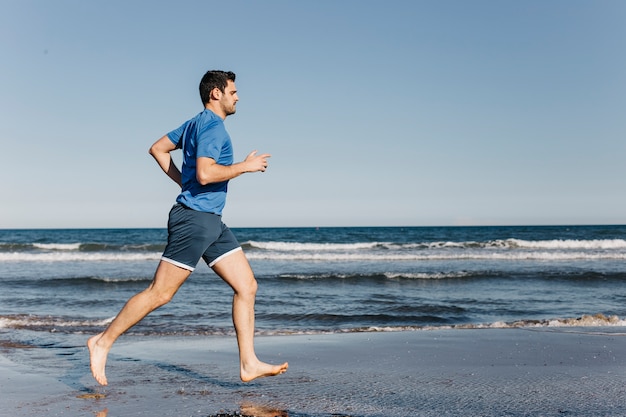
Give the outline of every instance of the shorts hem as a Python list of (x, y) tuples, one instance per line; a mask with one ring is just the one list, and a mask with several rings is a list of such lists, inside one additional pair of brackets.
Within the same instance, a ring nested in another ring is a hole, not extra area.
[(192, 267), (183, 263), (179, 262), (163, 256), (162, 258), (161, 256), (161, 260), (169, 263), (179, 267), (193, 272), (195, 269), (195, 267)]
[(241, 247), (237, 247), (221, 255), (207, 265), (210, 267), (212, 267), (218, 262), (227, 256), (237, 251), (239, 251), (243, 249)]

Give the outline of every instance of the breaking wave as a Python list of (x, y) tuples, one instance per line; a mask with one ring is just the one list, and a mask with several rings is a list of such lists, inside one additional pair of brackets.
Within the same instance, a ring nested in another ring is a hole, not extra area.
[[(474, 241), (462, 241), (410, 242), (404, 243), (382, 242), (326, 243), (315, 243), (272, 241), (246, 241), (242, 245), (249, 258), (255, 260), (300, 261), (418, 261), (441, 260), (486, 260), (507, 261), (531, 260), (548, 261), (587, 260), (626, 260), (626, 239), (586, 240), (536, 240), (506, 239), (480, 242)], [(128, 262), (160, 259), (163, 248), (162, 244), (132, 244), (76, 243), (0, 243), (0, 262), (78, 262), (105, 261)]]
[[(600, 313), (585, 315), (574, 318), (553, 318), (541, 320), (520, 320), (512, 322), (473, 323), (445, 325), (385, 326), (371, 326), (321, 330), (317, 329), (290, 329), (258, 330), (257, 335), (329, 334), (367, 332), (427, 331), (438, 330), (494, 329), (539, 328), (583, 328), (622, 327), (626, 326), (626, 320), (617, 316), (606, 316)], [(64, 317), (29, 315), (0, 315), (0, 329), (13, 329), (74, 334), (92, 333), (100, 330), (112, 321), (114, 317), (102, 319), (84, 319)], [(233, 334), (233, 330), (219, 327), (211, 328), (204, 326), (196, 329), (188, 328), (175, 331), (169, 330), (160, 330), (156, 327), (138, 332), (134, 331), (128, 334), (141, 335), (179, 335), (183, 336), (212, 335), (220, 336)]]

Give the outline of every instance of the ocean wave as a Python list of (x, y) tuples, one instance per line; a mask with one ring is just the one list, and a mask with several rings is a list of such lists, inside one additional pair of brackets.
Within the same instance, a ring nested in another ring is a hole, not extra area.
[(570, 240), (566, 239), (544, 240), (525, 240), (512, 238), (510, 239), (499, 239), (482, 242), (471, 241), (457, 242), (434, 242), (426, 244), (410, 244), (402, 245), (408, 248), (413, 247), (424, 247), (429, 249), (446, 248), (489, 248), (512, 249), (535, 249), (558, 250), (617, 250), (626, 249), (626, 240), (622, 239), (614, 239)]
[(482, 272), (479, 273), (475, 272), (459, 271), (454, 272), (445, 272), (423, 273), (389, 272), (383, 274), (387, 279), (410, 279), (429, 280), (433, 280), (454, 279), (465, 278), (475, 276), (483, 276), (486, 274)]
[(626, 249), (626, 240), (620, 239), (568, 240), (540, 240), (536, 241), (516, 239), (498, 239), (481, 242), (475, 241), (463, 241), (457, 242), (451, 241), (417, 242), (398, 243), (394, 242), (366, 242), (344, 243), (312, 243), (269, 241), (265, 242), (255, 241), (247, 241), (242, 246), (246, 249), (282, 252), (347, 252), (380, 249), (399, 250), (424, 249), (476, 249), (487, 248), (518, 249), (522, 248), (532, 249), (569, 250), (575, 249), (594, 250), (607, 250)]
[(66, 252), (56, 252), (45, 253), (23, 252), (16, 252), (4, 253), (0, 252), (0, 262), (78, 262), (85, 261), (89, 262), (102, 261), (129, 261), (158, 260), (161, 256), (161, 252), (92, 252), (91, 253), (70, 251)]
[(484, 277), (491, 274), (487, 272), (481, 272), (456, 271), (452, 272), (387, 272), (367, 274), (342, 274), (338, 273), (296, 274), (280, 274), (277, 279), (290, 280), (341, 280), (345, 281), (354, 280), (360, 281), (367, 280), (395, 280), (399, 279), (432, 280), (455, 279), (466, 278), (474, 276)]
[[(552, 261), (583, 260), (626, 260), (626, 240), (619, 239), (569, 240), (535, 240), (505, 239), (480, 242), (474, 241), (453, 242), (449, 241), (407, 243), (381, 242), (329, 243), (284, 242), (278, 241), (248, 241), (242, 244), (250, 260), (303, 261), (418, 261), (441, 260), (481, 260), (510, 261), (527, 260)], [(164, 246), (160, 244), (140, 244), (116, 245), (100, 243), (48, 243), (14, 244), (0, 243), (0, 262), (39, 262), (126, 261), (159, 260)]]
[(71, 329), (73, 333), (78, 328), (83, 328), (102, 327), (107, 325), (113, 321), (114, 317), (103, 319), (81, 319), (62, 317), (31, 315), (21, 315), (0, 315), (0, 328), (39, 330), (44, 331), (54, 331), (59, 328)]
[(591, 315), (585, 315), (575, 318), (557, 318), (541, 320), (522, 320), (511, 322), (497, 322), (486, 324), (468, 324), (449, 326), (443, 326), (453, 329), (469, 329), (492, 328), (518, 328), (541, 327), (602, 327), (606, 326), (615, 327), (619, 327), (626, 326), (626, 320), (615, 315), (607, 316), (599, 313)]
[[(331, 286), (333, 281), (352, 281), (358, 282), (369, 281), (378, 281), (382, 283), (391, 280), (403, 281), (422, 280), (426, 281), (478, 279), (492, 279), (509, 281), (513, 282), (528, 275), (527, 271), (513, 272), (508, 271), (504, 272), (495, 270), (427, 271), (390, 271), (366, 273), (287, 273), (274, 276), (264, 276), (259, 279), (274, 279), (288, 281), (328, 281)], [(596, 282), (622, 281), (626, 280), (626, 272), (607, 272), (609, 273), (575, 270), (570, 271), (546, 271), (535, 277), (552, 282), (559, 280), (570, 282)]]
[(428, 253), (314, 253), (265, 253), (251, 252), (247, 253), (247, 257), (252, 260), (308, 261), (322, 261), (326, 262), (341, 261), (398, 261), (473, 260), (499, 260), (503, 261), (510, 260), (514, 261), (523, 260), (558, 261), (575, 260), (625, 260), (626, 252), (605, 252), (599, 253), (581, 252), (567, 252), (561, 251), (557, 252), (541, 251), (507, 252), (493, 252), (479, 251), (469, 252), (457, 251), (459, 252), (440, 253), (436, 252)]
[(110, 284), (121, 285), (126, 285), (124, 284), (132, 285), (139, 282), (151, 282), (153, 277), (110, 277), (90, 276), (88, 277), (53, 278), (49, 279), (40, 279), (38, 285), (52, 286), (58, 288), (69, 286), (79, 286), (86, 285), (90, 286), (99, 284), (104, 285)]
[(516, 248), (547, 249), (575, 249), (598, 250), (626, 249), (626, 240), (620, 239), (592, 240), (556, 240), (530, 241), (515, 239), (509, 239), (505, 241), (505, 246)]
[(81, 245), (80, 243), (50, 243), (46, 244), (42, 243), (35, 243), (31, 245), (35, 248), (46, 250), (57, 250), (64, 251), (79, 250)]
[(456, 330), (483, 329), (506, 329), (559, 328), (581, 328), (616, 327), (626, 327), (626, 320), (615, 315), (609, 316), (599, 313), (595, 314), (588, 314), (573, 318), (556, 318), (541, 320), (521, 320), (510, 322), (505, 322), (499, 321), (491, 323), (472, 323), (452, 325), (399, 326), (368, 326), (329, 330), (304, 330), (286, 331), (282, 330), (268, 331), (263, 332), (264, 335), (319, 334), (353, 333), (364, 332), (382, 332), (415, 331)]
[(373, 249), (380, 246), (384, 246), (389, 244), (376, 242), (342, 243), (313, 243), (291, 242), (277, 242), (269, 241), (265, 242), (253, 241), (247, 241), (242, 244), (243, 248), (260, 249), (268, 251), (301, 252), (336, 251), (351, 251), (367, 249)]
[[(368, 261), (382, 262), (389, 261), (439, 261), (472, 260), (513, 261), (527, 260), (550, 261), (585, 260), (626, 260), (626, 252), (546, 251), (530, 251), (503, 251), (499, 252), (479, 251), (431, 252), (325, 252), (246, 252), (246, 256), (251, 260), (286, 261), (310, 261), (335, 262)], [(107, 261), (126, 262), (156, 260), (161, 258), (162, 252), (75, 252), (71, 251), (63, 252), (56, 252), (47, 253), (17, 252), (5, 253), (0, 253), (0, 262), (94, 262)]]
[[(295, 329), (260, 329), (256, 331), (256, 335), (302, 335), (377, 332), (453, 330), (488, 329), (576, 328), (626, 327), (626, 319), (615, 315), (609, 316), (598, 313), (569, 318), (553, 318), (541, 320), (519, 320), (511, 322), (473, 323), (442, 325), (363, 326), (334, 329), (309, 329), (305, 328)], [(87, 319), (49, 316), (27, 315), (0, 315), (0, 329), (9, 329), (78, 334), (92, 333), (100, 330), (113, 321), (114, 317), (102, 319)], [(216, 327), (212, 328), (204, 327), (182, 329), (178, 331), (161, 329), (157, 326), (153, 328), (144, 327), (143, 331), (130, 331), (128, 335), (145, 336), (155, 335), (202, 336), (216, 336), (233, 335), (234, 331), (230, 328)]]
[(160, 252), (164, 249), (165, 245), (160, 243), (124, 244), (79, 242), (73, 243), (6, 243), (0, 243), (0, 254), (5, 253), (43, 253), (66, 252)]

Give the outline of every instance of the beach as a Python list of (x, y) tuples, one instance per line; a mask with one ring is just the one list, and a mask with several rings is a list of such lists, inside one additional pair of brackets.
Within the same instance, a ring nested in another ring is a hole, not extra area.
[(290, 366), (287, 374), (246, 383), (239, 382), (237, 352), (234, 338), (229, 336), (187, 337), (122, 337), (111, 353), (107, 369), (109, 386), (99, 387), (89, 374), (88, 351), (78, 344), (80, 335), (67, 335), (53, 346), (19, 345), (4, 341), (0, 349), (0, 415), (5, 416), (200, 416), (319, 417), (342, 416), (358, 417), (432, 416), (626, 416), (626, 329), (618, 327), (525, 328), (512, 329), (431, 330), (395, 332), (374, 332), (258, 337), (256, 343), (258, 356), (268, 362), (288, 361)]
[(108, 386), (100, 387), (90, 375), (86, 339), (102, 331), (129, 298), (149, 285), (167, 237), (166, 229), (92, 229), (0, 230), (0, 416), (98, 416), (302, 417), (525, 416), (626, 416), (625, 360), (626, 356), (626, 226), (596, 226), (261, 228), (236, 229), (237, 235), (252, 266), (259, 285), (255, 307), (256, 348), (259, 359), (272, 363), (290, 362), (287, 374), (243, 384), (239, 379), (237, 348), (231, 317), (232, 290), (205, 265), (200, 264), (170, 303), (156, 310), (121, 337), (111, 351), (107, 365)]

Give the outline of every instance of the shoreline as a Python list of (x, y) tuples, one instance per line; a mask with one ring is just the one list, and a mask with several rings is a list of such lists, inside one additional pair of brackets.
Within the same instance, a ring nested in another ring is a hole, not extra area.
[(122, 336), (111, 352), (107, 368), (109, 387), (100, 387), (90, 375), (87, 348), (81, 345), (86, 335), (61, 336), (66, 342), (49, 347), (5, 343), (0, 346), (0, 415), (95, 416), (101, 417), (149, 415), (170, 416), (226, 416), (230, 415), (310, 417), (348, 416), (353, 417), (381, 417), (478, 415), (485, 416), (542, 416), (546, 415), (593, 416), (626, 415), (626, 385), (626, 327), (569, 327), (562, 328), (465, 329), (256, 337), (256, 350), (261, 360), (276, 363), (288, 361), (291, 368), (284, 375), (242, 383), (238, 378), (238, 362), (235, 338), (230, 336), (158, 337)]

